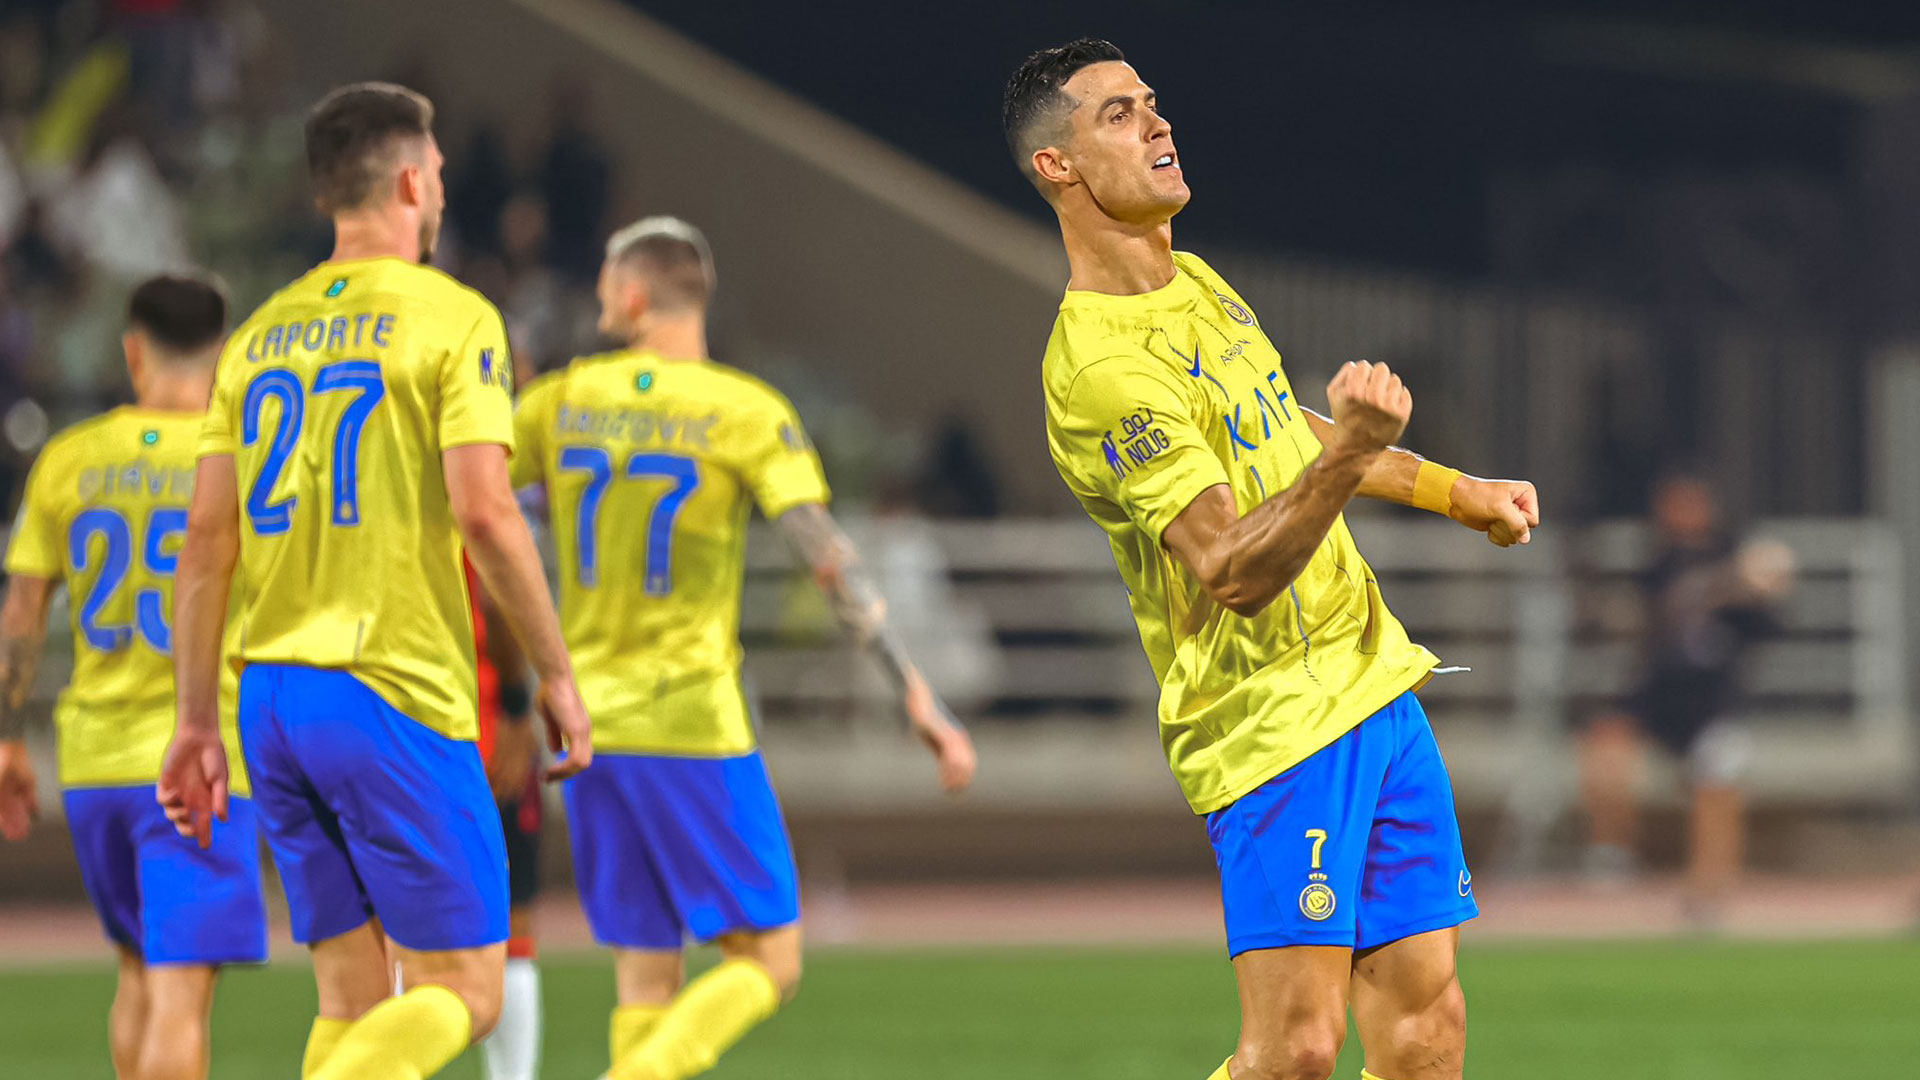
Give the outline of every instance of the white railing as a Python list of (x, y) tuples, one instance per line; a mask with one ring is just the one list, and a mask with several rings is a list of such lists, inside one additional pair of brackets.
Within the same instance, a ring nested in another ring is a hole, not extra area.
[[(1084, 520), (1063, 519), (982, 523), (853, 524), (856, 541), (885, 578), (905, 548), (922, 581), (892, 575), (894, 619), (976, 733), (984, 762), (975, 802), (995, 806), (1178, 805), (1157, 744), (1154, 685), (1103, 536)], [(1354, 529), (1392, 607), (1414, 636), (1469, 673), (1437, 678), (1423, 691), (1464, 805), (1503, 809), (1524, 833), (1542, 831), (1567, 807), (1575, 787), (1570, 725), (1626, 688), (1634, 673), (1640, 618), (1633, 576), (1645, 562), (1645, 535), (1636, 524), (1608, 524), (1569, 534), (1544, 529), (1529, 548), (1501, 551), (1453, 526), (1406, 513), (1356, 514)], [(1887, 526), (1857, 519), (1768, 522), (1759, 530), (1794, 547), (1802, 570), (1779, 637), (1757, 647), (1749, 665), (1743, 714), (1758, 735), (1752, 788), (1758, 801), (1899, 805), (1915, 791), (1915, 740), (1906, 679), (1901, 551)], [(748, 674), (781, 788), (797, 807), (916, 807), (940, 804), (919, 748), (900, 736), (884, 683), (869, 662), (841, 641), (813, 585), (797, 572), (780, 540), (761, 527), (752, 538), (742, 621)], [(35, 691), (43, 705), (68, 676), (64, 604)]]
[[(1422, 693), (1446, 748), (1463, 802), (1502, 805), (1520, 820), (1544, 820), (1558, 813), (1574, 788), (1569, 728), (1627, 688), (1636, 671), (1641, 611), (1635, 576), (1647, 560), (1644, 529), (1628, 522), (1594, 526), (1573, 537), (1545, 529), (1529, 548), (1503, 552), (1448, 524), (1382, 512), (1355, 520), (1360, 545), (1379, 574), (1387, 601), (1417, 639), (1469, 673), (1435, 679)], [(942, 605), (983, 615), (998, 652), (994, 684), (954, 687), (986, 748), (1004, 739), (1024, 756), (1058, 754), (1054, 769), (1023, 763), (1043, 783), (1082, 793), (1075, 773), (1111, 769), (1097, 790), (1115, 801), (1161, 796), (1167, 779), (1148, 770), (1145, 789), (1116, 778), (1143, 775), (1132, 755), (1151, 752), (1155, 688), (1126, 607), (1124, 592), (1100, 533), (1080, 520), (915, 526), (946, 555), (952, 590)], [(1783, 630), (1748, 658), (1740, 715), (1757, 733), (1754, 791), (1759, 800), (1895, 803), (1911, 796), (1915, 772), (1913, 727), (1906, 686), (1901, 557), (1890, 529), (1854, 519), (1765, 522), (1758, 531), (1796, 549), (1800, 580), (1782, 612)], [(775, 538), (763, 535), (752, 545), (744, 624), (749, 670), (771, 741), (815, 761), (839, 745), (871, 747), (888, 711), (882, 684), (836, 638)], [(886, 559), (888, 529), (874, 526), (859, 537), (874, 561)], [(940, 616), (896, 611), (896, 618), (938, 627)], [(1003, 796), (1019, 801), (1049, 796), (1008, 785)], [(900, 772), (911, 749), (899, 748), (902, 760), (871, 771)]]

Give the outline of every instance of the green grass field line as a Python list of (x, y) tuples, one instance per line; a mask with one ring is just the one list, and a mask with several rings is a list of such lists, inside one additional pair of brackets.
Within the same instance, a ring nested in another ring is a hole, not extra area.
[[(1766, 1080), (1899, 1075), (1920, 1059), (1920, 942), (1476, 945), (1462, 959), (1471, 1017), (1468, 1076), (1481, 1080), (1621, 1080)], [(730, 1054), (712, 1076), (719, 1080), (777, 1077), (787, 1080), (1062, 1080), (1203, 1080), (1231, 1050), (1238, 1020), (1230, 967), (1216, 951), (1188, 949), (1077, 949), (892, 952), (823, 949), (812, 956), (800, 999)], [(102, 1032), (113, 975), (99, 966), (0, 972), (0, 1075), (62, 1080), (108, 1076)], [(314, 1000), (308, 976), (297, 964), (234, 973), (225, 983), (216, 1012), (216, 1080), (293, 1077)], [(589, 1080), (605, 1067), (605, 1023), (613, 992), (607, 963), (597, 956), (569, 955), (545, 960), (548, 1080)], [(468, 1080), (481, 1074), (471, 1053), (443, 1075)], [(1361, 1059), (1351, 1045), (1337, 1077), (1355, 1080)]]

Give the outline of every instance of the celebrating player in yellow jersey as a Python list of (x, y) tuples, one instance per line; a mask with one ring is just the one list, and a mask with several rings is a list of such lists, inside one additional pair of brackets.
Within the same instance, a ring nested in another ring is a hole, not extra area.
[[(596, 765), (564, 787), (581, 898), (597, 940), (615, 949), (619, 1005), (611, 1021), (612, 1080), (681, 1080), (709, 1069), (725, 1049), (773, 1011), (798, 983), (801, 953), (796, 872), (784, 822), (759, 754), (740, 679), (738, 629), (748, 513), (754, 503), (787, 534), (832, 599), (843, 622), (882, 658), (904, 694), (909, 722), (936, 755), (942, 785), (952, 792), (967, 786), (975, 766), (973, 750), (886, 628), (879, 596), (826, 509), (828, 494), (820, 463), (790, 404), (771, 386), (708, 359), (704, 318), (715, 276), (704, 237), (683, 221), (653, 217), (613, 236), (599, 281), (603, 331), (630, 343), (628, 350), (582, 359), (528, 387), (516, 412), (515, 483), (545, 485), (558, 549), (562, 622), (596, 726)], [(687, 941), (718, 940), (724, 961), (683, 988), (682, 948)]]
[[(119, 983), (108, 1025), (112, 1061), (119, 1080), (204, 1080), (209, 1066), (209, 1012), (218, 966), (266, 959), (266, 925), (253, 810), (243, 769), (234, 771), (228, 825), (205, 851), (177, 835), (153, 795), (174, 715), (168, 599), (191, 494), (195, 449), (226, 321), (226, 299), (213, 284), (166, 275), (142, 283), (131, 296), (124, 348), (138, 403), (71, 427), (50, 441), (35, 463), (7, 553), (8, 591), (0, 619), (0, 835), (23, 838), (35, 803), (34, 779), (17, 726), (44, 639), (53, 592), (63, 583), (69, 591), (74, 648), (73, 677), (57, 705), (58, 755), (67, 819), (88, 895), (120, 957)], [(229, 749), (238, 743), (229, 714), (219, 727)], [(233, 679), (227, 679), (221, 712), (231, 714)]]
[[(538, 556), (509, 484), (512, 373), (500, 314), (478, 294), (426, 266), (443, 211), (442, 164), (425, 98), (392, 84), (356, 84), (329, 93), (307, 117), (305, 146), (320, 208), (334, 219), (333, 257), (273, 296), (236, 331), (222, 357), (204, 430), (187, 542), (179, 560), (175, 613), (178, 726), (163, 772), (160, 794), (182, 829), (206, 840), (225, 804), (227, 759), (214, 722), (220, 639), (232, 579), (241, 592), (238, 721), (259, 815), (287, 895), (295, 937), (311, 946), (320, 1003), (301, 1074), (326, 1080), (413, 1079), (432, 1074), (493, 1027), (500, 1005), (508, 915), (507, 868), (501, 827), (476, 748), (476, 651), (461, 545), (542, 680), (538, 697), (555, 745), (570, 743), (558, 775), (572, 775), (591, 762), (588, 730)], [(404, 992), (393, 998), (388, 956), (397, 961)]]
[(1346, 364), (1328, 387), (1331, 420), (1305, 409), (1285, 379), (1278, 353), (1243, 300), (1198, 257), (1172, 251), (1170, 221), (1190, 199), (1180, 159), (1154, 93), (1110, 42), (1083, 40), (1032, 54), (1007, 84), (1003, 120), (1016, 161), (1057, 212), (1072, 274), (1043, 362), (1050, 450), (1063, 479), (1110, 540), (1148, 656), (1161, 683), (1159, 726), (1171, 766), (1195, 812), (1205, 815), (1221, 873), (1228, 941), (1242, 995), (1239, 1047), (1213, 1080), (1320, 1080), (1331, 1075), (1352, 1008), (1373, 1080), (1458, 1080), (1464, 1060), (1464, 1003), (1454, 969), (1459, 924), (1476, 915), (1446, 772), (1415, 691), (1436, 664), (1390, 614), (1341, 514), (1356, 494), (1443, 512), (1503, 545), (1527, 542), (1539, 515), (1531, 484), (1470, 478), (1394, 448), (1411, 412), (1411, 394), (1384, 365)]

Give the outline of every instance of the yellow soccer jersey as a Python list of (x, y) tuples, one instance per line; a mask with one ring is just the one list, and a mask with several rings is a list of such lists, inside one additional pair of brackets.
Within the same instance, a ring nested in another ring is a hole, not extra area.
[(714, 362), (664, 361), (650, 353), (619, 352), (583, 359), (528, 386), (516, 411), (515, 485), (545, 484), (559, 559), (561, 621), (585, 704), (595, 723), (595, 749), (714, 757), (746, 753), (756, 744), (740, 684), (738, 626), (750, 502), (771, 519), (801, 504), (827, 502), (829, 493), (818, 458), (786, 398), (755, 378)]
[[(71, 682), (61, 694), (55, 712), (60, 780), (67, 787), (155, 783), (176, 720), (170, 630), (173, 573), (186, 530), (201, 415), (124, 407), (68, 429), (47, 443), (32, 470), (6, 556), (7, 572), (65, 583), (69, 594), (74, 660)], [(231, 714), (237, 680), (230, 675), (221, 683), (222, 723), (234, 792), (245, 795), (248, 787)]]
[(199, 452), (235, 457), (242, 536), (237, 585), (243, 591), (239, 652), (242, 660), (347, 670), (404, 714), (451, 738), (475, 738), (477, 702), (474, 631), (458, 536), (445, 489), (442, 452), (455, 446), (490, 442), (512, 447), (512, 376), (502, 318), (483, 297), (436, 270), (389, 257), (322, 264), (271, 298), (235, 331), (223, 355)]
[(1221, 808), (1318, 751), (1425, 678), (1436, 658), (1411, 640), (1387, 608), (1343, 518), (1336, 522), (1292, 587), (1261, 614), (1246, 619), (1218, 605), (1161, 544), (1162, 533), (1204, 489), (1228, 484), (1242, 514), (1291, 485), (1321, 450), (1283, 373), (1279, 355), (1239, 297), (1198, 258), (1180, 252), (1173, 282), (1150, 293), (1128, 296), (1068, 291), (1046, 350), (1043, 373), (1051, 454), (1064, 480), (1109, 539), (1148, 656), (1162, 688), (1159, 715), (1162, 741), (1176, 778), (1197, 814)]

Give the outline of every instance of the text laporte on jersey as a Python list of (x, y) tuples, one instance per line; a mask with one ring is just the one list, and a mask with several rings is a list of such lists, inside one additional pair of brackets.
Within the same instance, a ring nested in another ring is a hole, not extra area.
[(383, 349), (390, 347), (397, 322), (395, 314), (368, 311), (275, 325), (249, 338), (246, 355), (249, 362), (256, 363), (266, 359), (287, 357), (295, 348), (310, 352), (335, 351), (370, 346)]

